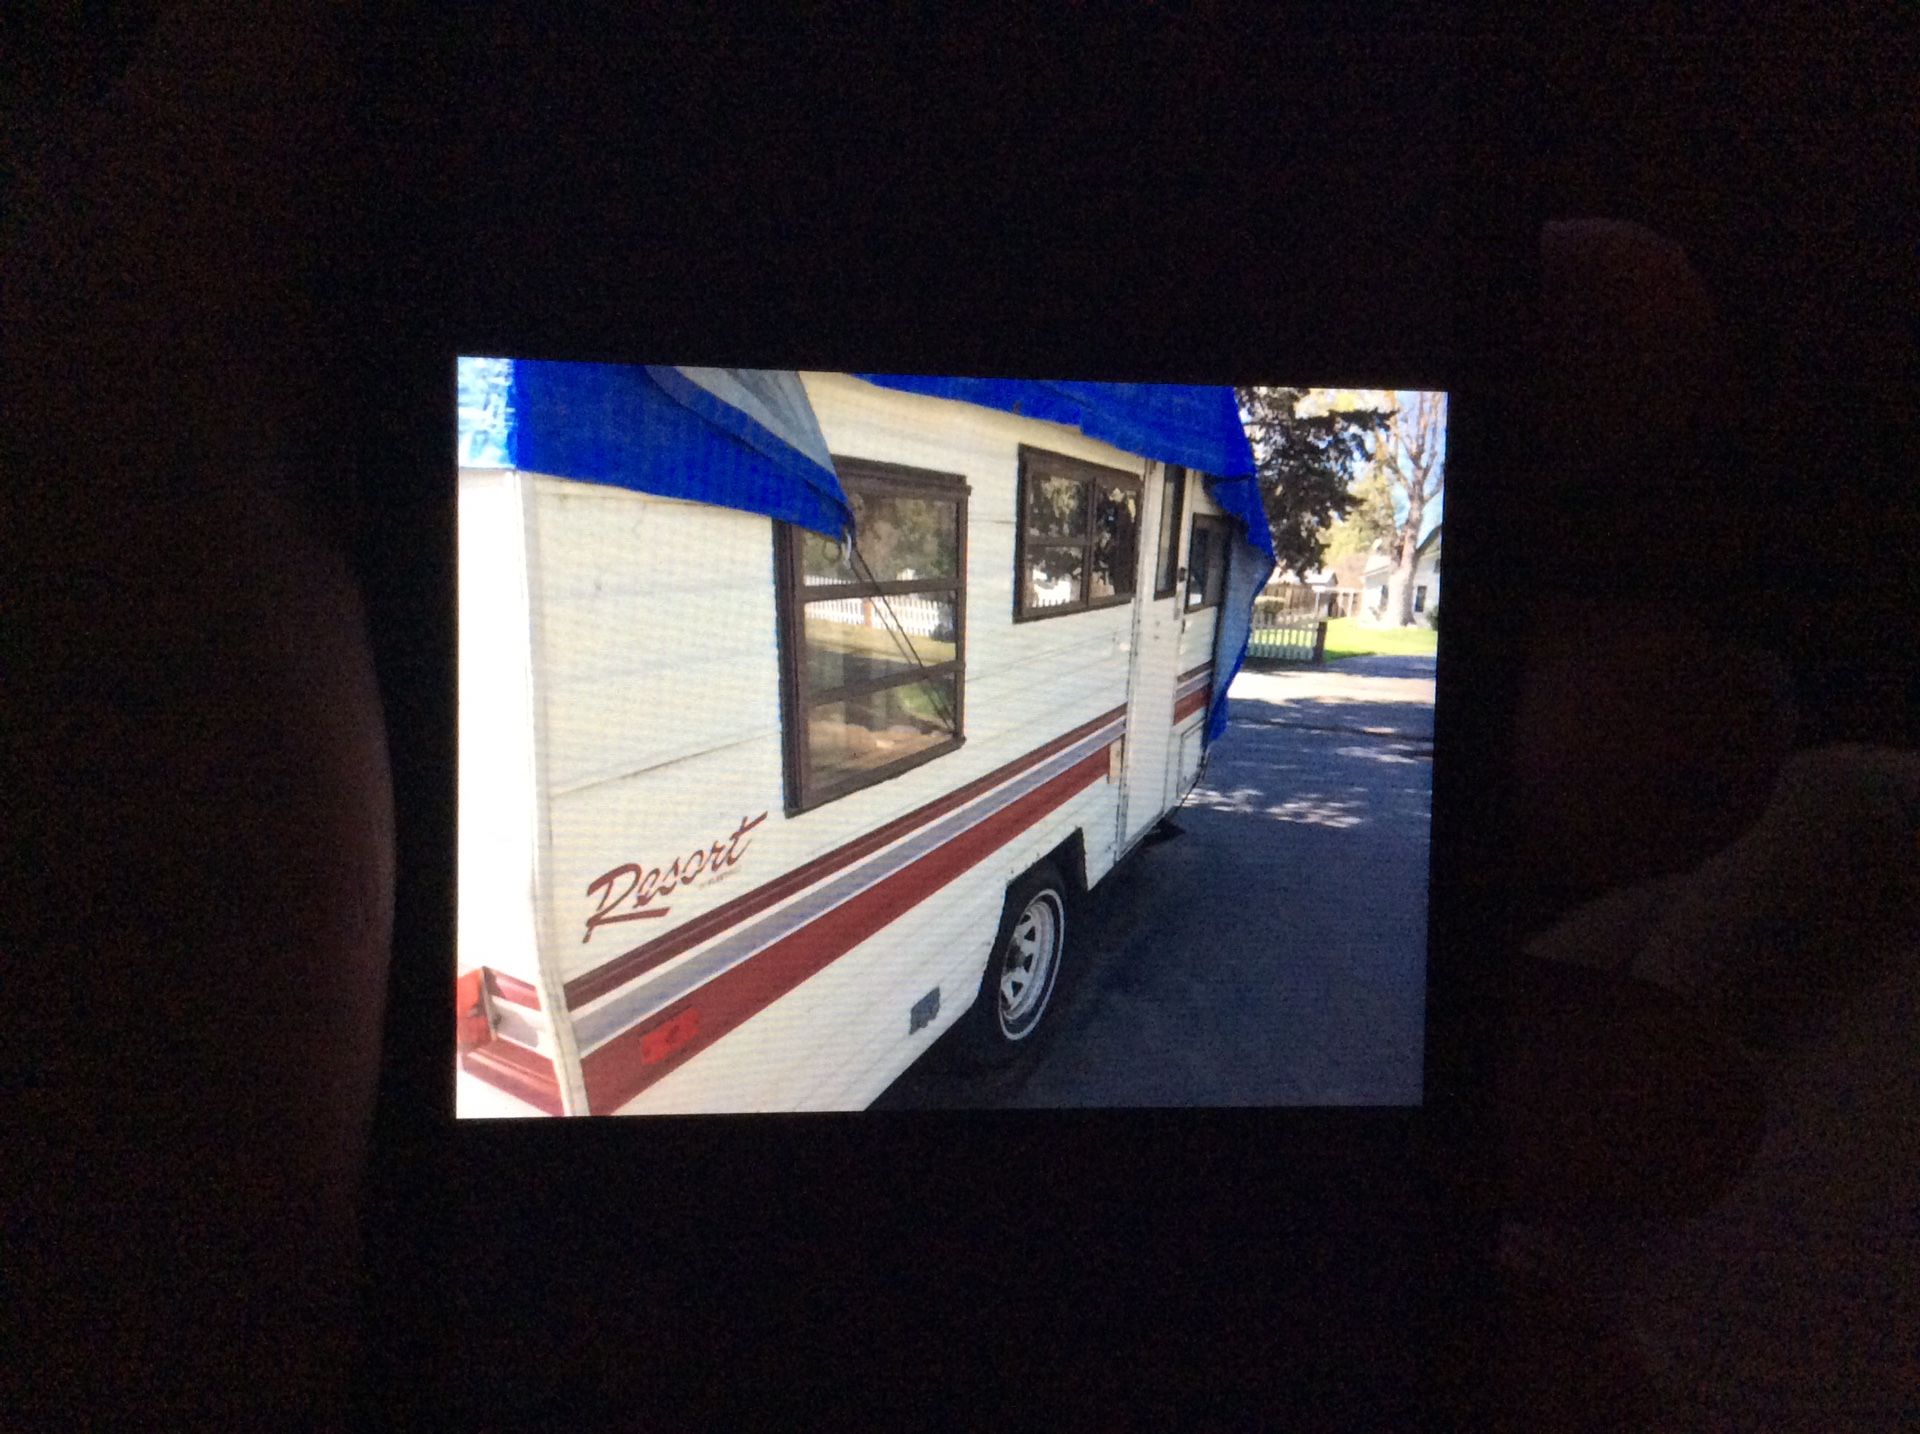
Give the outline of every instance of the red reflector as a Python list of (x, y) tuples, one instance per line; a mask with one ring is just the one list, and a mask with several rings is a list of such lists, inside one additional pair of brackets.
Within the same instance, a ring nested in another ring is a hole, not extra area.
[(483, 992), (483, 968), (477, 968), (458, 978), (455, 993), (458, 1050), (465, 1052), (486, 1044), (494, 1038)]
[(661, 1023), (640, 1038), (640, 1058), (643, 1064), (657, 1063), (688, 1043), (699, 1030), (699, 1014), (697, 1008), (688, 1008), (670, 1019)]

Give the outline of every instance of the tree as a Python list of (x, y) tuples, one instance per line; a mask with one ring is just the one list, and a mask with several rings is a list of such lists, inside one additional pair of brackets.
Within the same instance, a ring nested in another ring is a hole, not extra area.
[(1413, 578), (1427, 506), (1440, 494), (1444, 482), (1443, 463), (1446, 394), (1423, 390), (1404, 397), (1412, 401), (1396, 401), (1383, 432), (1374, 444), (1367, 480), (1383, 482), (1390, 491), (1398, 521), (1390, 543), (1395, 565), (1389, 584), (1388, 608), (1397, 626), (1412, 625)]
[(1304, 388), (1260, 386), (1237, 389), (1242, 419), (1255, 455), (1258, 482), (1273, 535), (1277, 562), (1299, 575), (1321, 566), (1329, 522), (1345, 516), (1350, 505), (1355, 465), (1369, 456), (1368, 438), (1381, 432), (1390, 415), (1383, 407), (1328, 407), (1325, 396)]
[(1377, 464), (1370, 463), (1364, 475), (1350, 490), (1348, 512), (1323, 533), (1326, 558), (1332, 560), (1389, 546), (1398, 529), (1392, 486)]

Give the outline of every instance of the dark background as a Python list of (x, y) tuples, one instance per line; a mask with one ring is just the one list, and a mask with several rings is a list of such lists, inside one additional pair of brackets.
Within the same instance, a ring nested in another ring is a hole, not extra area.
[[(1504, 1033), (1498, 976), (1515, 936), (1552, 906), (1515, 866), (1505, 749), (1527, 613), (1560, 594), (1672, 605), (1785, 658), (1798, 686), (1802, 741), (1910, 740), (1919, 635), (1911, 596), (1916, 116), (1910, 46), (1863, 7), (1826, 9), (1816, 25), (1687, 28), (1658, 8), (1623, 33), (1564, 34), (1517, 23), (1423, 33), (1386, 12), (1359, 22), (1202, 10), (1120, 26), (1067, 14), (1057, 34), (846, 17), (776, 34), (739, 24), (552, 26), (491, 9), (445, 25), (365, 31), (358, 84), (360, 183), (342, 192), (316, 298), (337, 313), (356, 367), (313, 380), (354, 398), (344, 460), (313, 501), (352, 543), (372, 602), (400, 806), (401, 893), (367, 1224), (365, 1408), (401, 1423), (553, 1417), (623, 1423), (750, 1407), (814, 1422), (846, 1396), (1099, 1423), (1130, 1414), (1198, 1422), (1306, 1406), (1345, 1423), (1390, 1423), (1420, 1400), (1473, 1401), (1493, 1322), (1486, 1266), (1494, 1200), (1488, 1086)], [(451, 1125), (447, 1069), (452, 914), (452, 355), (463, 352), (786, 367), (1446, 388), (1451, 391), (1448, 611), (1436, 744), (1428, 1108), (1419, 1113), (1214, 1112)], [(1738, 368), (1704, 450), (1640, 474), (1545, 503), (1522, 343), (1533, 332), (1539, 222), (1583, 214), (1638, 219), (1685, 246), (1718, 303)], [(107, 87), (147, 23), (138, 7), (17, 33), (22, 82), (8, 96), (9, 172), (62, 141), (44, 117)]]
[[(390, 688), (416, 703), (396, 725), (409, 891), (396, 966), (372, 1269), (419, 1271), (374, 1289), (377, 1391), (482, 1411), (535, 1398), (699, 1408), (709, 1397), (959, 1399), (984, 1417), (1240, 1411), (1363, 1391), (1373, 1420), (1417, 1397), (1438, 1326), (1473, 1331), (1479, 1228), (1446, 1215), (1487, 1174), (1472, 1128), (1473, 1036), (1443, 1010), (1455, 984), (1437, 969), (1430, 1111), (914, 1115), (446, 1129), (444, 1011), (452, 671), (447, 611), (452, 574), (420, 560), (447, 551), (449, 357), (456, 351), (877, 370), (1228, 381), (1278, 377), (1491, 390), (1521, 329), (1538, 217), (1521, 165), (1466, 166), (1464, 135), (1516, 136), (1520, 78), (1497, 67), (1472, 86), (1462, 45), (1441, 36), (1257, 34), (1231, 67), (1227, 33), (882, 36), (863, 25), (798, 41), (675, 39), (672, 63), (610, 62), (598, 40), (536, 62), (510, 25), (433, 56), (460, 142), (387, 154), (421, 202), (389, 216), (396, 236), (389, 338), (418, 386), (367, 455)], [(420, 132), (418, 59), (381, 81), (394, 136)], [(1453, 430), (1456, 491), (1471, 490), (1478, 433), (1464, 392)], [(1380, 74), (1389, 102), (1356, 105), (1350, 80)], [(368, 375), (390, 392), (398, 361)], [(1414, 1140), (1445, 1156), (1416, 1166)]]

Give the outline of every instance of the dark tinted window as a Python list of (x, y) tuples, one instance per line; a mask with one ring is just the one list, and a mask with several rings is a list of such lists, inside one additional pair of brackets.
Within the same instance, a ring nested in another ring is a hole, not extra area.
[(1035, 449), (1022, 448), (1016, 550), (1015, 618), (1021, 620), (1065, 614), (1127, 601), (1134, 593), (1139, 559), (1140, 479), (1126, 472)]
[(1180, 532), (1182, 523), (1187, 475), (1185, 468), (1167, 467), (1162, 474), (1155, 594), (1156, 599), (1173, 595), (1177, 584)]
[(1197, 515), (1193, 520), (1188, 562), (1188, 578), (1185, 604), (1188, 611), (1216, 606), (1221, 602), (1224, 586), (1226, 551), (1226, 525), (1220, 518)]

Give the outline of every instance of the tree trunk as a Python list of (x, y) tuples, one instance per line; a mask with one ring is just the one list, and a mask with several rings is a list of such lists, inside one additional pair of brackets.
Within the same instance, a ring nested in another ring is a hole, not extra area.
[(1388, 613), (1392, 624), (1401, 627), (1412, 625), (1414, 618), (1412, 606), (1415, 572), (1418, 558), (1419, 532), (1423, 516), (1424, 503), (1416, 502), (1410, 505), (1409, 513), (1396, 538), (1396, 564), (1389, 583)]
[(1369, 482), (1384, 488), (1396, 512), (1403, 498), (1405, 510), (1390, 531), (1392, 565), (1380, 618), (1384, 625), (1403, 627), (1413, 625), (1415, 580), (1426, 503), (1437, 497), (1441, 486), (1436, 474), (1444, 431), (1444, 395), (1421, 392), (1410, 409), (1395, 408), (1386, 433), (1374, 444)]
[(1392, 443), (1405, 445), (1409, 468), (1402, 468), (1398, 456), (1392, 460), (1398, 487), (1406, 498), (1406, 510), (1394, 538), (1395, 565), (1389, 580), (1386, 622), (1399, 628), (1413, 625), (1413, 589), (1426, 501), (1432, 496), (1426, 485), (1433, 459), (1432, 428), (1437, 417), (1431, 405), (1432, 395), (1421, 394), (1411, 438), (1404, 435), (1401, 425), (1402, 414), (1396, 413), (1390, 437)]

